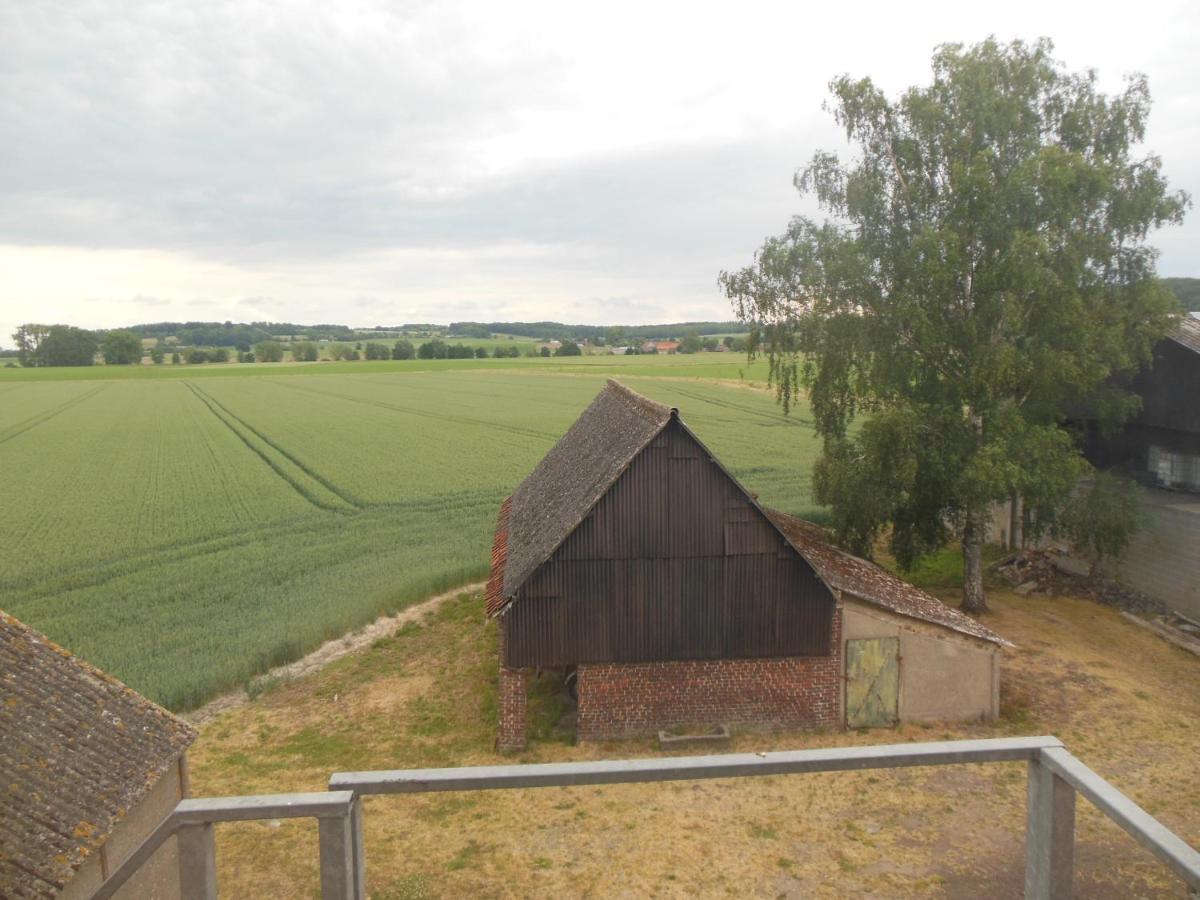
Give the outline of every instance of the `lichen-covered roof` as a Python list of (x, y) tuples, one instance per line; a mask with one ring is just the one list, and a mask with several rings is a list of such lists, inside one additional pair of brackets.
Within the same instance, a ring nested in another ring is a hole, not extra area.
[(669, 422), (673, 409), (635, 393), (612, 379), (531, 473), (518, 486), (508, 502), (507, 530), (499, 597), (488, 607), (493, 615), (569, 535), (636, 456)]
[(828, 542), (821, 527), (811, 522), (768, 508), (766, 514), (792, 545), (831, 587), (898, 614), (936, 624), (970, 636), (1005, 646), (1012, 646), (1009, 642), (971, 617), (951, 607), (873, 563), (836, 548)]
[(1168, 338), (1195, 352), (1200, 354), (1200, 319), (1187, 316), (1181, 320), (1173, 331), (1168, 334)]
[(0, 610), (0, 897), (56, 897), (86, 858), (106, 840), (114, 827), (145, 795), (196, 738), (192, 727)]

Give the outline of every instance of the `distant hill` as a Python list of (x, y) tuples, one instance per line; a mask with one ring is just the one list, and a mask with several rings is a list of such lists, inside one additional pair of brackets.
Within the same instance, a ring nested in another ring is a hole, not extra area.
[(1182, 277), (1160, 279), (1173, 292), (1187, 311), (1200, 311), (1200, 278)]
[(550, 321), (537, 322), (452, 322), (448, 328), (451, 335), (486, 336), (494, 333), (509, 334), (543, 340), (568, 338), (579, 339), (593, 339), (600, 337), (610, 341), (639, 339), (643, 340), (676, 338), (689, 332), (705, 335), (735, 333), (745, 333), (748, 329), (743, 323), (736, 321), (716, 322), (712, 321), (673, 323), (636, 326), (612, 325), (571, 325)]
[(409, 335), (487, 339), (493, 334), (513, 335), (538, 340), (603, 340), (610, 343), (676, 338), (693, 331), (699, 335), (742, 334), (749, 329), (738, 321), (710, 322), (692, 322), (638, 326), (572, 325), (556, 322), (452, 322), (448, 326), (428, 323), (355, 328), (336, 324), (302, 325), (292, 323), (248, 322), (150, 322), (128, 327), (142, 339), (173, 338), (179, 345), (215, 347), (248, 347), (256, 342), (273, 338), (340, 341), (352, 341), (377, 337)]

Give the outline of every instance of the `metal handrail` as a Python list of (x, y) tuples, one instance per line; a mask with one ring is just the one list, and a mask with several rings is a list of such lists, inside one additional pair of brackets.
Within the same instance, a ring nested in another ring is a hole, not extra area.
[[(320, 824), (323, 897), (354, 897), (354, 847), (359, 842), (347, 833), (344, 872), (336, 871), (337, 850), (327, 851), (326, 844), (337, 844), (338, 829), (325, 825), (326, 821), (350, 823), (357, 810), (357, 799), (350, 791), (321, 792), (187, 799), (181, 801), (130, 856), (109, 876), (93, 896), (93, 900), (108, 900), (172, 835), (180, 838), (181, 871), (190, 870), (193, 877), (181, 879), (181, 896), (186, 899), (216, 897), (215, 865), (211, 837), (212, 825), (221, 822), (299, 818), (317, 818)], [(184, 846), (189, 840), (195, 846)]]
[(185, 800), (107, 880), (95, 897), (108, 899), (171, 835), (179, 835), (181, 892), (186, 900), (211, 900), (216, 896), (215, 855), (212, 831), (214, 822), (317, 816), (319, 823), (322, 897), (355, 900), (365, 897), (361, 797), (369, 795), (551, 787), (758, 776), (1023, 760), (1028, 766), (1025, 896), (1031, 900), (1058, 900), (1072, 896), (1075, 794), (1081, 794), (1162, 861), (1195, 892), (1200, 892), (1200, 854), (1069, 752), (1053, 736), (1042, 736), (698, 756), (540, 764), (336, 773), (330, 778), (330, 792)]
[(526, 788), (648, 782), (773, 775), (980, 762), (1028, 760), (1041, 749), (1063, 747), (1055, 737), (1020, 737), (1010, 738), (813, 749), (807, 750), (563, 763), (335, 773), (329, 781), (329, 790), (349, 790), (358, 795)]

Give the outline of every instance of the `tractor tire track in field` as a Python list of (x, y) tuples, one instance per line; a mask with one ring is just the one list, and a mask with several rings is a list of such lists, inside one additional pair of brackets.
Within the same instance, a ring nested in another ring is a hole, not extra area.
[(187, 543), (158, 545), (137, 552), (123, 553), (105, 560), (89, 561), (68, 569), (58, 568), (50, 578), (38, 573), (21, 579), (0, 580), (0, 591), (21, 595), (22, 601), (99, 586), (115, 579), (136, 574), (144, 569), (201, 558), (244, 545), (251, 539), (258, 541), (283, 533), (303, 534), (328, 529), (331, 521), (322, 517), (318, 519), (307, 519), (301, 523), (290, 521), (269, 525), (249, 525)]
[(372, 505), (347, 490), (342, 488), (306, 464), (248, 422), (234, 413), (206, 392), (200, 391), (214, 404), (227, 415), (245, 428), (315, 481), (349, 505), (357, 509), (362, 509)]
[(489, 429), (511, 433), (524, 437), (531, 437), (553, 441), (561, 436), (545, 432), (483, 419), (442, 414), (416, 408), (327, 391), (321, 391), (311, 387), (294, 385), (283, 381), (272, 380), (272, 383), (295, 390), (348, 401), (434, 420), (472, 426), (481, 426)]
[[(282, 479), (313, 506), (329, 512), (345, 512), (363, 508), (361, 504), (328, 485), (325, 480), (314, 476), (306, 468), (216, 401), (190, 381), (183, 382), (221, 423), (225, 425), (244, 445), (254, 453)], [(298, 469), (301, 475), (289, 471), (284, 463), (278, 461), (251, 440), (242, 429), (248, 431)], [(332, 502), (325, 498), (309, 484), (304, 484), (305, 475), (326, 489), (342, 503)]]
[(93, 397), (108, 387), (109, 383), (104, 383), (85, 393), (70, 399), (49, 410), (44, 411), (0, 431), (0, 445), (25, 433), (33, 428), (46, 422), (73, 407)]
[[(319, 518), (306, 518), (298, 522), (294, 519), (268, 524), (253, 524), (225, 530), (193, 541), (161, 544), (130, 552), (122, 552), (107, 558), (89, 560), (69, 568), (57, 567), (50, 576), (41, 572), (18, 578), (0, 578), (0, 595), (18, 595), (24, 601), (98, 586), (119, 578), (132, 576), (146, 569), (202, 558), (242, 546), (250, 541), (261, 542), (283, 535), (300, 535), (322, 532), (331, 527), (331, 520), (323, 516)], [(474, 492), (462, 492), (456, 495), (439, 495), (419, 500), (375, 504), (363, 514), (389, 514), (443, 513), (447, 510), (480, 506), (491, 509), (499, 502), (493, 497), (484, 497)]]

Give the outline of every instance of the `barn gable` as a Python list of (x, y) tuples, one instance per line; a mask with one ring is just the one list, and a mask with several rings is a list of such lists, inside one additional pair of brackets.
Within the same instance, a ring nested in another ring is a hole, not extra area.
[(675, 411), (640, 395), (612, 380), (507, 500), (501, 514), (496, 552), (503, 554), (503, 568), (488, 598), (488, 613), (494, 615), (576, 527), (634, 457), (663, 429)]
[[(622, 438), (638, 433), (641, 447), (626, 444), (620, 467), (609, 462), (600, 483), (593, 469), (579, 473), (588, 490), (575, 492), (571, 498), (596, 497), (586, 510), (558, 515), (558, 522), (578, 521), (552, 548), (543, 532), (536, 536), (546, 557), (523, 578), (513, 575), (528, 566), (532, 541), (517, 522), (518, 503), (533, 496), (554, 496), (538, 483), (546, 474), (540, 465), (502, 509), (493, 556), (493, 577), (489, 587), (489, 612), (505, 612), (506, 662), (514, 666), (562, 666), (591, 661), (630, 661), (781, 656), (819, 656), (829, 654), (834, 596), (811, 565), (796, 551), (755, 502), (670, 409), (645, 400), (613, 381), (551, 452), (561, 458), (587, 458), (572, 447), (582, 436), (598, 434), (595, 418), (633, 407), (642, 425), (622, 431)], [(558, 464), (546, 467), (557, 476)], [(514, 557), (528, 561), (515, 566)]]

